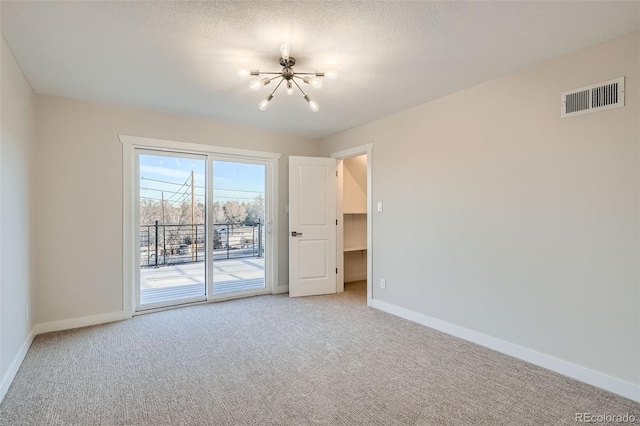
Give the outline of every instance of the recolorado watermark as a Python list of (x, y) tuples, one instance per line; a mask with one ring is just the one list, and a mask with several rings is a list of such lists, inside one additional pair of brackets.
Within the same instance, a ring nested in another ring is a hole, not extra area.
[(574, 418), (576, 423), (585, 423), (618, 424), (630, 424), (636, 422), (636, 416), (632, 414), (627, 413), (623, 414), (595, 413), (579, 412), (581, 413), (576, 413)]

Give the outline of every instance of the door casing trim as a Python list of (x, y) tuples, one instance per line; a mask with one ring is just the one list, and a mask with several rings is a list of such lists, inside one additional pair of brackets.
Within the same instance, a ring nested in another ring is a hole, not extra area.
[[(266, 185), (270, 200), (267, 207), (267, 216), (266, 231), (270, 236), (267, 242), (267, 249), (270, 255), (265, 265), (267, 281), (271, 287), (266, 293), (279, 293), (283, 291), (279, 286), (278, 269), (278, 165), (281, 154), (273, 152), (240, 149), (235, 148), (125, 135), (119, 135), (119, 139), (122, 145), (123, 171), (123, 185), (122, 189), (123, 197), (123, 254), (122, 306), (126, 317), (132, 317), (135, 311), (135, 291), (136, 269), (134, 259), (136, 251), (135, 242), (135, 192), (134, 188), (136, 165), (136, 149), (147, 149), (157, 151), (177, 152), (187, 154), (213, 155), (230, 159), (247, 159), (260, 160), (268, 163)], [(229, 299), (229, 296), (219, 298), (210, 298), (209, 301)]]

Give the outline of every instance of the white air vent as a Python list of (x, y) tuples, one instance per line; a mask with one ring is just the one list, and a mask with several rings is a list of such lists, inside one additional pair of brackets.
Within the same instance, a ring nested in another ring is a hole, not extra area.
[(570, 117), (587, 113), (620, 107), (624, 106), (624, 76), (616, 79), (568, 91), (561, 94), (561, 118)]

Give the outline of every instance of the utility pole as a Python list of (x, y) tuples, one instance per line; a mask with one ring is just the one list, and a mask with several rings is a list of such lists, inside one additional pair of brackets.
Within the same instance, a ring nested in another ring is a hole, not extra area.
[(194, 228), (195, 218), (195, 202), (194, 187), (195, 189), (194, 180), (194, 172), (192, 169), (191, 174), (191, 246), (192, 262), (195, 262), (194, 244), (195, 236)]

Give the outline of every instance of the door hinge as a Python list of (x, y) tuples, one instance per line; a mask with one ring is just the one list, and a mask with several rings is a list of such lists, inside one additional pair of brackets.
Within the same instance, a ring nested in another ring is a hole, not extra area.
[(336, 218), (336, 225), (338, 225), (338, 220)]
[(338, 176), (338, 172), (336, 169), (336, 173), (335, 171), (336, 174), (336, 178)]
[(336, 268), (336, 275), (338, 272), (338, 268)]

